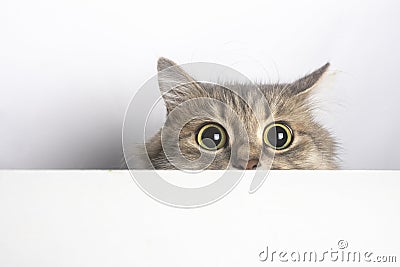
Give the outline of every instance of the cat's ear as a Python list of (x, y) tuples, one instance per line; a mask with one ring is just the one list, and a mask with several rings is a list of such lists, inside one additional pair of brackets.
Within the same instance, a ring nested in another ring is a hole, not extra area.
[(296, 95), (297, 95), (309, 92), (319, 84), (325, 75), (328, 69), (329, 69), (330, 64), (329, 62), (324, 65), (318, 69), (307, 75), (297, 80), (291, 84), (291, 92)]
[(204, 91), (200, 85), (186, 72), (178, 65), (172, 61), (168, 59), (161, 57), (158, 61), (157, 65), (158, 75), (158, 82), (161, 93), (167, 108), (167, 112), (169, 112), (177, 106), (187, 100), (201, 96), (204, 94)]

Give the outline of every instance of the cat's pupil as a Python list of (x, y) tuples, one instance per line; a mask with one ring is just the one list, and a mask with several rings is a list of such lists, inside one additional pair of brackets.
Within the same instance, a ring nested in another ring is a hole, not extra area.
[(278, 148), (283, 147), (286, 143), (288, 139), (288, 137), (287, 133), (283, 127), (279, 126), (273, 126), (268, 132), (267, 136), (269, 143), (273, 146)]
[(219, 129), (215, 127), (211, 126), (212, 127), (209, 127), (203, 131), (201, 138), (205, 146), (206, 146), (209, 148), (214, 148), (218, 146), (222, 140), (222, 135)]

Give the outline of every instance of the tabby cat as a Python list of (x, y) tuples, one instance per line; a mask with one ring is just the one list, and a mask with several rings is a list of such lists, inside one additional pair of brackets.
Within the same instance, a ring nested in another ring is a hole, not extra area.
[[(328, 69), (329, 62), (308, 75), (291, 83), (266, 84), (262, 83), (256, 84), (263, 98), (254, 93), (254, 86), (233, 81), (222, 85), (196, 81), (182, 68), (167, 58), (159, 58), (158, 63), (158, 82), (167, 110), (167, 120), (160, 131), (146, 143), (145, 147), (152, 166), (156, 169), (238, 169), (242, 170), (267, 169), (337, 169), (336, 144), (331, 134), (315, 120), (312, 113), (313, 105), (311, 95)], [(180, 82), (173, 87), (170, 81), (175, 79)]]

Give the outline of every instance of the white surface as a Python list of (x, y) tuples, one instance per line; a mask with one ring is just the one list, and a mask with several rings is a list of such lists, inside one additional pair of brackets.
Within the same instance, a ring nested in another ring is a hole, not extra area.
[(332, 0), (326, 1), (301, 0), (289, 1), (205, 1), (189, 3), (178, 1), (95, 1), (61, 0), (57, 1), (1, 0), (0, 5), (0, 168), (114, 168), (120, 166), (121, 146), (121, 126), (125, 109), (135, 91), (147, 79), (155, 74), (157, 57), (166, 56), (180, 63), (210, 61), (231, 66), (253, 79), (291, 81), (329, 61), (340, 74), (334, 87), (324, 91), (325, 123), (334, 131), (342, 145), (343, 167), (355, 169), (400, 169), (400, 144), (397, 140), (400, 132), (397, 116), (400, 112), (398, 66), (400, 60), (399, 1)]
[[(0, 171), (0, 266), (29, 266), (33, 267), (60, 266), (228, 266), (268, 266), (271, 262), (260, 262), (257, 255), (267, 246), (278, 250), (321, 251), (336, 249), (338, 240), (347, 240), (350, 251), (372, 251), (376, 255), (397, 255), (397, 264), (388, 264), (384, 266), (397, 266), (400, 259), (400, 229), (400, 172), (374, 171), (272, 171), (265, 184), (253, 195), (247, 194), (249, 183), (248, 175), (226, 198), (210, 206), (191, 210), (168, 207), (153, 200), (139, 190), (127, 171)], [(327, 262), (322, 266), (364, 266), (366, 264)], [(294, 266), (309, 266), (310, 263), (300, 264), (295, 262)], [(369, 262), (367, 266), (382, 266)]]

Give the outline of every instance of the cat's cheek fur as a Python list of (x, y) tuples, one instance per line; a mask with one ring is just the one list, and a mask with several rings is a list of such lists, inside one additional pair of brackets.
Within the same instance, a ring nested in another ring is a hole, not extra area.
[(315, 144), (315, 140), (307, 135), (302, 135), (298, 134), (294, 139), (292, 145), (288, 149), (280, 150), (275, 152), (274, 160), (272, 165), (272, 169), (284, 170), (289, 169), (336, 169), (337, 167), (335, 163), (331, 160), (331, 156), (328, 149), (328, 144), (330, 147), (330, 141), (326, 139), (326, 144), (323, 144), (323, 146), (319, 146)]

